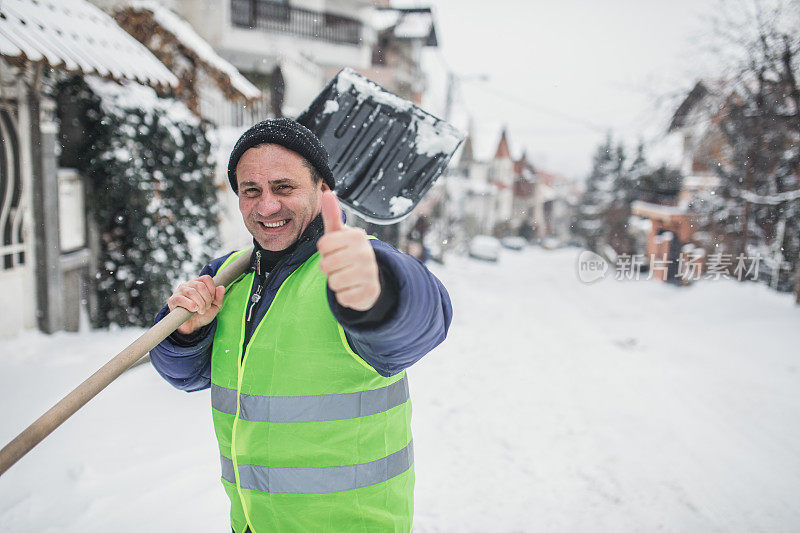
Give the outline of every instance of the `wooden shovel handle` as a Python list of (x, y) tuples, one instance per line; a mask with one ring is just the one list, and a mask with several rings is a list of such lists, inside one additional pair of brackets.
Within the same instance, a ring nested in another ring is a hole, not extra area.
[[(0, 451), (0, 476), (59, 426), (152, 349), (172, 333), (195, 313), (178, 306), (151, 328), (109, 361), (24, 430)], [(248, 268), (252, 249), (240, 256), (213, 278), (215, 285), (228, 285), (243, 273)]]

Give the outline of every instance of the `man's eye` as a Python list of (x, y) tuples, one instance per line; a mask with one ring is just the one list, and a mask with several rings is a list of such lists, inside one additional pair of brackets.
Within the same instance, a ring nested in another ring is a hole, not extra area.
[(259, 190), (255, 188), (249, 188), (244, 190), (244, 192), (246, 196), (251, 197), (257, 196), (259, 192)]
[(277, 188), (277, 190), (285, 192), (287, 192), (293, 189), (294, 188), (288, 185), (279, 185)]

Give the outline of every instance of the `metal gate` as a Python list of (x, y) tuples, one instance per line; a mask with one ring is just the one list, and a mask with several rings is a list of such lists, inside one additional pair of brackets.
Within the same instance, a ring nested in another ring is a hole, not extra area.
[(35, 289), (33, 277), (34, 261), (32, 255), (29, 205), (30, 189), (29, 180), (30, 173), (26, 166), (27, 158), (23, 157), (25, 140), (20, 138), (19, 106), (16, 99), (2, 98), (0, 102), (0, 305), (4, 310), (4, 318), (0, 322), (0, 337), (12, 335), (23, 329), (35, 326)]
[(26, 206), (23, 200), (23, 185), (20, 164), (20, 151), (17, 125), (14, 114), (15, 109), (7, 104), (0, 104), (0, 157), (0, 235), (3, 239), (0, 243), (0, 269), (8, 270), (22, 266), (31, 258), (26, 258), (26, 250), (23, 224)]

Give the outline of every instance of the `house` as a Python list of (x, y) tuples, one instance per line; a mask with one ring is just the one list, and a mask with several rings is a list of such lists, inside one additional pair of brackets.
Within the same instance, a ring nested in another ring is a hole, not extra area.
[(697, 82), (675, 111), (667, 132), (677, 134), (681, 138), (683, 155), (680, 168), (683, 179), (681, 191), (678, 200), (678, 205), (686, 207), (693, 196), (709, 194), (721, 183), (715, 170), (716, 162), (726, 160), (727, 144), (718, 125), (724, 111), (725, 96), (727, 93), (721, 83), (705, 80)]
[(504, 126), (493, 158), (488, 167), (488, 181), (496, 190), (494, 210), (494, 224), (493, 233), (501, 236), (509, 232), (514, 216), (514, 167), (509, 148), (506, 128)]
[(11, 336), (24, 329), (36, 327), (45, 332), (78, 330), (90, 254), (88, 246), (82, 179), (75, 171), (58, 168), (59, 130), (56, 118), (56, 105), (48, 90), (48, 70), (93, 75), (112, 80), (137, 82), (160, 90), (178, 87), (178, 79), (142, 45), (117, 26), (113, 19), (84, 0), (44, 3), (31, 0), (14, 0), (0, 3), (0, 131), (2, 137), (0, 197), (0, 306), (8, 311), (0, 323), (0, 336)]
[(376, 35), (369, 23), (374, 6), (370, 0), (341, 0), (322, 2), (311, 0), (276, 1), (272, 0), (211, 0), (204, 2), (189, 0), (173, 0), (164, 4), (189, 23), (200, 36), (222, 57), (232, 64), (260, 89), (270, 95), (271, 111), (274, 116), (295, 116), (309, 104), (327, 82), (327, 68), (338, 70), (345, 66), (364, 69), (370, 66)]
[(158, 3), (150, 1), (142, 1), (115, 9), (113, 17), (121, 27), (149, 49), (178, 78), (179, 84), (175, 91), (175, 97), (184, 102), (191, 111), (219, 127), (243, 127), (268, 115), (269, 95), (263, 93), (249, 81), (230, 63), (218, 55), (208, 43), (202, 39), (190, 25), (176, 14)]
[(684, 252), (695, 254), (695, 249), (700, 245), (711, 246), (711, 242), (697, 242), (704, 240), (696, 232), (696, 216), (688, 209), (691, 199), (709, 197), (721, 183), (715, 169), (717, 162), (727, 160), (727, 146), (722, 132), (719, 128), (719, 121), (722, 116), (727, 93), (721, 83), (705, 80), (696, 83), (677, 108), (669, 125), (668, 132), (679, 136), (682, 144), (681, 173), (683, 177), (679, 192), (675, 198), (668, 198), (634, 201), (631, 208), (634, 226), (646, 229), (645, 252), (648, 265), (651, 270), (657, 262), (666, 262), (673, 266), (669, 269), (662, 269), (655, 277), (663, 281), (674, 280), (679, 273), (675, 267)]
[(373, 46), (371, 66), (365, 69), (360, 69), (361, 73), (380, 84), (388, 90), (417, 104), (421, 103), (426, 86), (426, 78), (421, 66), (423, 49), (427, 47), (438, 47), (435, 19), (430, 7), (404, 8), (391, 8), (387, 7), (375, 10), (373, 17), (373, 25), (377, 32), (377, 39)]
[(537, 208), (542, 208), (537, 203), (536, 172), (532, 164), (528, 161), (527, 153), (523, 152), (522, 156), (517, 160), (513, 162), (513, 194), (511, 228), (512, 233), (531, 239), (534, 235), (534, 228), (536, 224), (536, 216)]
[(534, 235), (537, 239), (553, 238), (560, 243), (566, 243), (570, 238), (570, 223), (577, 206), (577, 200), (579, 193), (572, 181), (563, 176), (537, 168), (534, 177), (533, 221)]

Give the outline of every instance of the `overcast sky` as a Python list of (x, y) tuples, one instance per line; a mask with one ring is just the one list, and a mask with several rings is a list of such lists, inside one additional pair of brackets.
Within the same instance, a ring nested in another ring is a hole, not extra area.
[[(581, 178), (588, 173), (593, 152), (609, 130), (633, 146), (639, 137), (652, 144), (654, 160), (676, 151), (674, 140), (665, 144), (660, 140), (677, 97), (692, 86), (696, 78), (708, 70), (699, 52), (708, 33), (707, 16), (716, 0), (494, 0), (490, 2), (475, 0), (407, 0), (402, 5), (431, 5), (436, 9), (440, 47), (427, 52), (425, 62), (431, 85), (425, 104), (436, 112), (443, 113), (445, 69), (449, 68), (465, 79), (460, 85), (453, 121), (460, 127), (467, 127), (467, 110), (473, 118), (473, 131), (480, 155), (492, 155), (502, 125), (508, 126), (512, 155), (517, 156), (525, 149), (534, 164), (549, 171)], [(489, 75), (489, 81), (479, 81), (478, 75)]]

